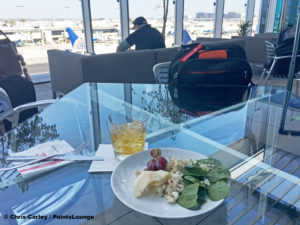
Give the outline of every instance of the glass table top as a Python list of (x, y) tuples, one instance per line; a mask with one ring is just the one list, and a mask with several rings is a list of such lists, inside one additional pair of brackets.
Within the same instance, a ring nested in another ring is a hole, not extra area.
[[(300, 155), (299, 146), (300, 137), (292, 132), (279, 132), (283, 109), (287, 109), (284, 130), (300, 130), (300, 99), (292, 94), (287, 108), (284, 108), (284, 100), (287, 92), (284, 88), (272, 87), (256, 88), (238, 86), (181, 86), (176, 88), (161, 84), (111, 84), (85, 83), (21, 124), (1, 138), (1, 167), (10, 166), (7, 156), (15, 152), (21, 152), (40, 144), (60, 140), (65, 141), (74, 148), (85, 142), (89, 145), (83, 151), (83, 155), (94, 155), (99, 145), (111, 143), (105, 118), (110, 112), (126, 108), (130, 111), (139, 111), (148, 116), (146, 140), (149, 148), (162, 147), (172, 147), (186, 149), (219, 159), (231, 172), (231, 192), (221, 206), (204, 215), (177, 221), (150, 217), (136, 212), (125, 206), (114, 196), (110, 184), (111, 173), (88, 173), (91, 162), (73, 162), (60, 168), (30, 177), (23, 177), (16, 169), (0, 173), (0, 224), (92, 224), (115, 224), (122, 223), (155, 224), (298, 224), (300, 219)], [(32, 219), (28, 219), (28, 215), (33, 215)]]

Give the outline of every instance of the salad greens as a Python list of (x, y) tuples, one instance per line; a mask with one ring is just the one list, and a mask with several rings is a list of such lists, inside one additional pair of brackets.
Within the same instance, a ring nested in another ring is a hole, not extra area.
[(208, 197), (213, 201), (217, 201), (222, 199), (225, 198), (230, 190), (230, 188), (226, 182), (222, 180), (217, 181), (217, 182), (212, 184), (208, 190)]
[(180, 192), (179, 197), (177, 201), (178, 204), (185, 208), (196, 210), (200, 208), (202, 204), (206, 202), (206, 197), (208, 194), (208, 198), (213, 201), (218, 201), (225, 198), (230, 191), (230, 187), (228, 186), (228, 182), (231, 176), (229, 170), (225, 167), (224, 167), (220, 161), (212, 158), (198, 160), (190, 165), (185, 166), (183, 171), (183, 175), (184, 189)]

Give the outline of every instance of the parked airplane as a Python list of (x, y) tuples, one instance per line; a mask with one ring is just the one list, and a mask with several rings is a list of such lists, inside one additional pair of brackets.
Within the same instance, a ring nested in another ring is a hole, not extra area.
[[(183, 32), (182, 37), (183, 41), (182, 39), (184, 45), (190, 44), (192, 41), (192, 40), (188, 32), (186, 32), (188, 31), (184, 29)], [(175, 32), (173, 32), (169, 31), (167, 35), (168, 36), (174, 36), (175, 34)]]
[[(72, 45), (73, 49), (72, 51), (78, 52), (82, 52), (82, 53), (86, 50), (86, 46), (84, 38), (78, 36), (72, 29), (68, 27), (67, 29), (66, 27), (66, 30), (68, 33), (70, 41)], [(93, 41), (95, 42), (100, 38), (93, 38)]]
[(186, 32), (188, 31), (184, 29), (183, 32), (182, 37), (184, 46), (185, 45), (189, 44), (193, 41), (192, 40), (188, 32)]
[(73, 48), (72, 51), (79, 52), (84, 52), (86, 50), (86, 46), (84, 38), (79, 38), (77, 34), (70, 28), (68, 28), (70, 27), (66, 28), (67, 33), (68, 31), (69, 38)]
[(16, 40), (15, 43), (17, 47), (21, 47), (24, 46), (24, 42), (20, 39), (18, 40)]

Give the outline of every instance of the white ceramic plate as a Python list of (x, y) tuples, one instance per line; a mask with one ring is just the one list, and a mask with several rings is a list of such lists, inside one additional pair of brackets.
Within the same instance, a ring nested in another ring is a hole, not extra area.
[[(201, 206), (200, 210), (189, 210), (184, 208), (177, 204), (170, 204), (165, 201), (163, 197), (144, 197), (138, 198), (134, 197), (133, 192), (133, 184), (136, 177), (136, 170), (142, 171), (146, 167), (147, 163), (151, 158), (149, 149), (138, 153), (133, 155), (123, 160), (117, 167), (112, 174), (111, 179), (112, 190), (119, 200), (129, 207), (138, 212), (151, 216), (163, 218), (185, 218), (199, 215), (207, 212), (215, 208), (221, 204), (224, 200), (216, 201), (212, 201), (207, 198), (207, 202)], [(201, 154), (191, 151), (181, 149), (171, 148), (159, 148), (162, 150), (162, 154), (167, 160), (169, 156), (175, 156), (179, 159), (184, 159), (188, 160), (193, 159), (197, 160), (202, 159), (207, 157)]]

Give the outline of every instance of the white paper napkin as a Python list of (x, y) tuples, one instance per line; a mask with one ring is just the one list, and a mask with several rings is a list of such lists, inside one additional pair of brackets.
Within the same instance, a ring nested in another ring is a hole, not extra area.
[[(22, 152), (14, 153), (9, 154), (12, 156), (46, 156), (52, 154), (56, 154), (61, 153), (63, 154), (74, 150), (72, 146), (69, 145), (66, 141), (62, 140), (55, 140), (55, 141), (43, 143), (44, 144), (40, 144)], [(52, 161), (45, 161), (26, 166), (19, 168), (18, 169), (18, 170), (21, 174), (24, 177), (28, 177), (36, 175), (56, 168), (70, 163), (73, 161), (54, 160)], [(12, 164), (16, 165), (24, 162), (15, 162)]]
[[(90, 173), (101, 172), (112, 172), (117, 166), (120, 162), (120, 161), (116, 159), (114, 153), (113, 148), (111, 144), (100, 144), (95, 155), (97, 157), (105, 158), (104, 159), (104, 161), (93, 161), (90, 167), (88, 172)], [(148, 149), (148, 144), (146, 141), (144, 149)]]

